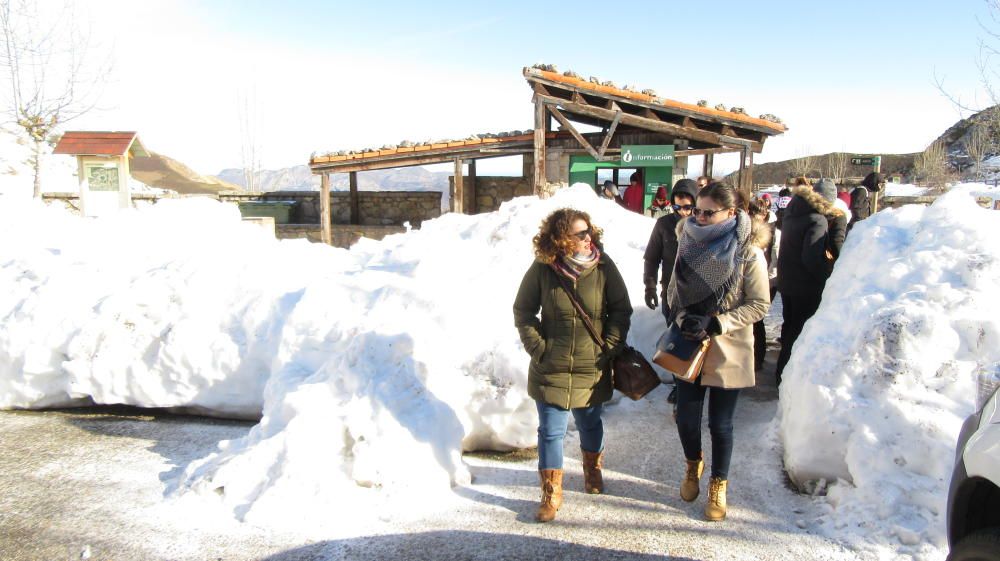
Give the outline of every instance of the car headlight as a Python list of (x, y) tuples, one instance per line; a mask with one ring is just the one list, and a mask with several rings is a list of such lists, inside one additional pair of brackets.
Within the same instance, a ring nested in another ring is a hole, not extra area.
[(976, 371), (977, 386), (976, 405), (977, 411), (983, 408), (1000, 386), (1000, 363), (994, 363), (990, 365), (978, 367)]

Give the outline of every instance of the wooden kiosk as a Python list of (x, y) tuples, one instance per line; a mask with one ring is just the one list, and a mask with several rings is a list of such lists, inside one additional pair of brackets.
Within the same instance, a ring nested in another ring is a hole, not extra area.
[(129, 183), (130, 174), (129, 159), (133, 156), (149, 156), (134, 132), (67, 131), (55, 146), (53, 153), (77, 156), (80, 203), (80, 212), (85, 216), (97, 216), (122, 209), (131, 208), (131, 193)]

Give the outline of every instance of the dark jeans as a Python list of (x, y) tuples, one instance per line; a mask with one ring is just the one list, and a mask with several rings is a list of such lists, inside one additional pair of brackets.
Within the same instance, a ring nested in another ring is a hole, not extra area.
[(807, 320), (815, 314), (821, 302), (821, 294), (782, 294), (783, 312), (783, 320), (781, 336), (781, 348), (777, 362), (776, 373), (776, 383), (780, 384), (783, 371), (789, 359), (795, 342), (801, 333)]
[(708, 409), (712, 451), (711, 476), (727, 480), (733, 448), (733, 417), (740, 389), (707, 388), (701, 385), (700, 376), (693, 384), (677, 379), (677, 413), (676, 424), (685, 456), (689, 460), (697, 460), (701, 456), (702, 448), (701, 438), (702, 426), (702, 416), (706, 392), (708, 393)]
[(563, 469), (563, 441), (567, 430), (569, 417), (571, 411), (580, 435), (580, 444), (582, 449), (589, 452), (599, 452), (603, 450), (603, 423), (601, 417), (603, 405), (599, 404), (588, 408), (565, 409), (536, 400), (536, 406), (539, 418), (538, 437), (538, 469)]

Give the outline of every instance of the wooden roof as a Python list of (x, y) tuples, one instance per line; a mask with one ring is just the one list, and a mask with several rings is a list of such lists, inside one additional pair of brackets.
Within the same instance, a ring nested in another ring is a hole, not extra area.
[[(339, 173), (450, 162), (456, 159), (476, 159), (507, 156), (514, 154), (529, 152), (533, 144), (533, 131), (528, 133), (505, 136), (492, 135), (465, 139), (402, 145), (384, 149), (320, 155), (314, 155), (310, 160), (310, 167), (314, 173), (325, 171)], [(549, 133), (548, 138), (555, 138), (556, 133)]]
[(690, 140), (694, 148), (736, 148), (747, 146), (759, 153), (766, 138), (785, 132), (788, 128), (783, 124), (731, 111), (726, 111), (660, 98), (654, 95), (605, 85), (576, 77), (531, 67), (522, 71), (537, 98), (552, 106), (558, 106), (562, 112), (573, 115), (574, 120), (606, 128), (612, 123), (663, 133)]
[(79, 131), (67, 131), (62, 136), (53, 151), (54, 154), (84, 155), (115, 156), (120, 156), (130, 152), (134, 156), (149, 156), (139, 141), (136, 132)]

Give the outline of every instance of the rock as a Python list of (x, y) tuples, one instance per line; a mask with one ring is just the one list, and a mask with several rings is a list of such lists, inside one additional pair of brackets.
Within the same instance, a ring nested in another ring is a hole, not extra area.
[(725, 105), (721, 103), (719, 104), (718, 104), (713, 108), (719, 111), (727, 111), (727, 109)]
[(643, 89), (641, 93), (648, 96), (656, 98), (656, 94), (655, 90), (651, 89)]
[(707, 100), (701, 99), (703, 100), (698, 100), (697, 105), (697, 106), (702, 107), (708, 107), (708, 103)]
[(739, 114), (746, 114), (745, 108), (737, 106), (733, 106), (728, 110), (732, 113)]

